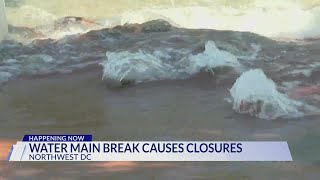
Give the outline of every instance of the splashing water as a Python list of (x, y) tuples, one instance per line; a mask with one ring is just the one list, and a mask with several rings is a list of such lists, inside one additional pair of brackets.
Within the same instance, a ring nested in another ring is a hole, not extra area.
[(263, 71), (260, 69), (256, 69), (254, 70), (250, 70), (242, 74), (237, 80), (231, 89), (230, 92), (233, 99), (233, 108), (236, 112), (244, 114), (249, 114), (258, 118), (271, 120), (279, 118), (291, 118), (302, 117), (304, 113), (303, 109), (307, 111), (316, 111), (312, 106), (306, 105), (301, 102), (289, 99), (286, 95), (281, 93), (277, 91), (276, 84), (272, 80), (267, 78)]
[(195, 55), (190, 55), (189, 58), (189, 73), (193, 74), (198, 72), (203, 69), (210, 69), (215, 68), (221, 66), (228, 66), (236, 68), (240, 67), (240, 64), (237, 59), (234, 55), (226, 51), (220, 50), (218, 49), (213, 41), (208, 41), (205, 46), (205, 51), (202, 53)]
[[(107, 60), (102, 63), (103, 67), (103, 79), (113, 81), (118, 83), (127, 82), (141, 83), (142, 82), (167, 79), (182, 79), (195, 74), (203, 70), (210, 70), (218, 67), (229, 66), (236, 69), (242, 67), (233, 54), (218, 49), (213, 41), (208, 41), (205, 46), (205, 51), (196, 55), (189, 55), (183, 58), (179, 62), (170, 61), (170, 56), (165, 52), (161, 52), (157, 50), (152, 53), (148, 53), (141, 50), (135, 53), (131, 53), (126, 51), (122, 52), (106, 52)], [(179, 50), (175, 51), (179, 53)]]
[(112, 0), (113, 8), (108, 8), (111, 1), (107, 0), (96, 0), (96, 2), (80, 0), (75, 1), (71, 0), (67, 1), (60, 0), (52, 1), (47, 1), (25, 0), (23, 5), (19, 7), (8, 7), (8, 15), (9, 23), (15, 25), (31, 27), (43, 25), (57, 18), (68, 16), (77, 16), (91, 19), (102, 22), (112, 22), (107, 25), (112, 26), (128, 23), (141, 23), (152, 20), (159, 19), (164, 19), (177, 26), (185, 28), (199, 29), (213, 29), (224, 30), (247, 31), (274, 38), (298, 38), (298, 39), (320, 37), (320, 28), (316, 25), (320, 23), (320, 1), (297, 1), (281, 0), (277, 1), (265, 0), (241, 0), (234, 2), (219, 0), (214, 2), (205, 0), (188, 1), (176, 0), (160, 0), (156, 1), (148, 0), (134, 3), (126, 0), (115, 3)]

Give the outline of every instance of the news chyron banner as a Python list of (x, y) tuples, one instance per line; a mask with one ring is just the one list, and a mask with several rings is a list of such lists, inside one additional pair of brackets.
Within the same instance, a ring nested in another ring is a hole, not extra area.
[(229, 141), (225, 142), (217, 141), (122, 141), (92, 141), (92, 135), (25, 135), (22, 141), (18, 141), (15, 145), (12, 146), (11, 151), (8, 156), (8, 161), (292, 161), (292, 157), (287, 142), (281, 141), (255, 141), (233, 142)]

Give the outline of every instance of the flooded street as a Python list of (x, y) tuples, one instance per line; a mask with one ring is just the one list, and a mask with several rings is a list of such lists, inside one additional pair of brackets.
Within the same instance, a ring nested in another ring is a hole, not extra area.
[[(5, 0), (6, 8), (2, 4), (0, 11), (1, 38), (5, 38), (0, 44), (0, 180), (31, 179), (88, 179), (93, 177), (97, 179), (185, 179), (268, 180), (272, 179), (293, 180), (317, 180), (320, 176), (320, 78), (320, 1), (300, 1), (280, 0), (276, 2), (261, 0), (219, 1), (146, 0), (133, 3), (128, 0), (113, 1), (61, 0), (50, 1), (30, 0)], [(21, 162), (7, 162), (7, 156), (12, 146), (26, 134), (93, 134), (93, 141), (287, 141), (293, 158), (292, 162)], [(260, 72), (262, 80), (251, 74), (253, 81), (244, 79), (240, 89), (249, 95), (239, 101), (239, 109), (235, 106), (237, 98), (230, 91), (246, 72)], [(257, 95), (258, 101), (249, 99)]]
[(202, 81), (196, 78), (187, 81), (170, 81), (144, 84), (127, 88), (108, 88), (100, 81), (101, 73), (100, 68), (94, 67), (67, 75), (56, 75), (39, 78), (22, 78), (1, 88), (0, 104), (1, 124), (1, 153), (10, 147), (25, 134), (57, 134), (61, 133), (76, 134), (92, 134), (95, 140), (123, 140), (207, 140), (211, 141), (222, 140), (226, 141), (231, 140), (284, 140), (288, 142), (294, 161), (289, 163), (285, 162), (184, 162), (149, 163), (137, 162), (113, 162), (91, 163), (80, 162), (74, 163), (63, 163), (55, 162), (51, 163), (35, 162), (31, 163), (21, 162), (12, 163), (1, 161), (0, 175), (5, 179), (86, 179), (93, 176), (100, 179), (110, 178), (139, 179), (237, 179), (270, 179), (271, 175), (275, 179), (316, 179), (319, 175), (320, 167), (318, 153), (320, 145), (316, 143), (320, 135), (320, 122), (319, 117), (314, 117), (292, 120), (270, 121), (261, 120), (239, 115), (233, 112), (230, 104), (220, 97), (226, 96), (227, 88), (219, 86), (211, 77), (201, 77)]

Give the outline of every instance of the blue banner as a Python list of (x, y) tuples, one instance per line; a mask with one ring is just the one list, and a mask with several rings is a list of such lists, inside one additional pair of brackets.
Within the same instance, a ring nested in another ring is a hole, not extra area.
[(85, 142), (92, 141), (92, 135), (25, 135), (22, 141), (27, 142)]
[[(239, 141), (235, 142), (227, 141), (224, 142), (220, 141), (121, 141), (103, 141), (81, 142), (24, 142), (18, 141), (13, 147), (8, 157), (9, 161), (293, 161), (287, 141)], [(46, 139), (54, 138), (49, 136)], [(68, 137), (77, 138), (67, 135)], [(81, 138), (85, 136), (80, 135)]]

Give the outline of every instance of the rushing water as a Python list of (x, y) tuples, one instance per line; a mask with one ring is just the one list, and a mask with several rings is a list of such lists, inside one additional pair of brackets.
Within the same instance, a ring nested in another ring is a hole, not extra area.
[(241, 176), (245, 179), (268, 179), (272, 178), (295, 179), (316, 179), (319, 174), (319, 167), (317, 155), (319, 147), (316, 142), (320, 135), (318, 118), (307, 118), (299, 120), (281, 121), (268, 121), (239, 116), (232, 111), (231, 106), (220, 97), (227, 96), (227, 88), (217, 86), (210, 76), (201, 77), (202, 81), (196, 78), (189, 81), (153, 83), (122, 89), (108, 89), (100, 80), (101, 74), (88, 69), (87, 71), (78, 72), (67, 76), (55, 76), (48, 78), (20, 80), (12, 83), (3, 89), (1, 95), (1, 137), (16, 140), (21, 138), (23, 134), (32, 133), (48, 134), (53, 133), (87, 133), (92, 134), (96, 140), (283, 140), (288, 141), (295, 162), (289, 163), (243, 163), (239, 162), (233, 163), (222, 162), (218, 163), (173, 163), (135, 163), (131, 162), (121, 163), (15, 163), (0, 166), (0, 174), (11, 179), (32, 179), (36, 178), (63, 179), (75, 179), (93, 177), (102, 178), (149, 179), (153, 177), (159, 179), (237, 179)]
[(120, 0), (115, 3), (111, 0), (97, 0), (94, 2), (86, 0), (60, 0), (50, 1), (28, 0), (7, 0), (8, 7), (7, 8), (8, 20), (12, 25), (33, 27), (50, 23), (59, 18), (67, 16), (79, 16), (100, 21), (104, 26), (112, 26), (116, 24), (133, 23), (140, 23), (155, 19), (165, 19), (177, 26), (188, 28), (200, 28), (225, 30), (248, 31), (271, 37), (294, 38), (303, 38), (318, 37), (320, 34), (320, 28), (316, 25), (320, 23), (320, 0), (281, 0), (277, 1), (267, 0), (241, 0), (237, 1), (219, 0), (214, 1), (202, 0), (193, 1), (185, 0), (144, 0), (138, 1), (124, 0)]
[[(36, 0), (6, 0), (6, 11), (9, 28), (9, 41), (0, 42), (0, 158), (4, 160), (10, 146), (26, 134), (93, 134), (95, 140), (250, 140), (283, 140), (288, 142), (294, 161), (289, 163), (261, 162), (207, 162), (199, 163), (191, 162), (177, 163), (173, 162), (159, 163), (112, 162), (100, 163), (0, 163), (0, 179), (86, 179), (94, 177), (101, 179), (264, 179), (306, 179), (315, 180), (320, 176), (319, 142), (320, 130), (319, 112), (298, 118), (263, 120), (246, 115), (240, 115), (233, 111), (229, 91), (235, 81), (243, 72), (253, 68), (261, 68), (276, 84), (281, 92), (288, 95), (298, 87), (319, 86), (320, 63), (319, 20), (319, 1), (279, 1), (247, 0), (233, 1), (219, 0), (215, 1), (161, 0), (119, 0), (115, 2), (110, 0), (56, 0), (52, 1)], [(303, 97), (298, 97), (298, 101), (320, 108), (320, 95), (313, 94)], [(172, 27), (165, 21), (148, 22), (142, 25), (129, 25), (125, 23), (141, 23), (158, 18), (166, 20), (176, 27)], [(69, 19), (60, 19), (66, 16), (78, 16), (86, 19)], [(229, 30), (234, 31), (217, 31), (212, 29)], [(236, 31), (250, 31), (256, 34)]]

